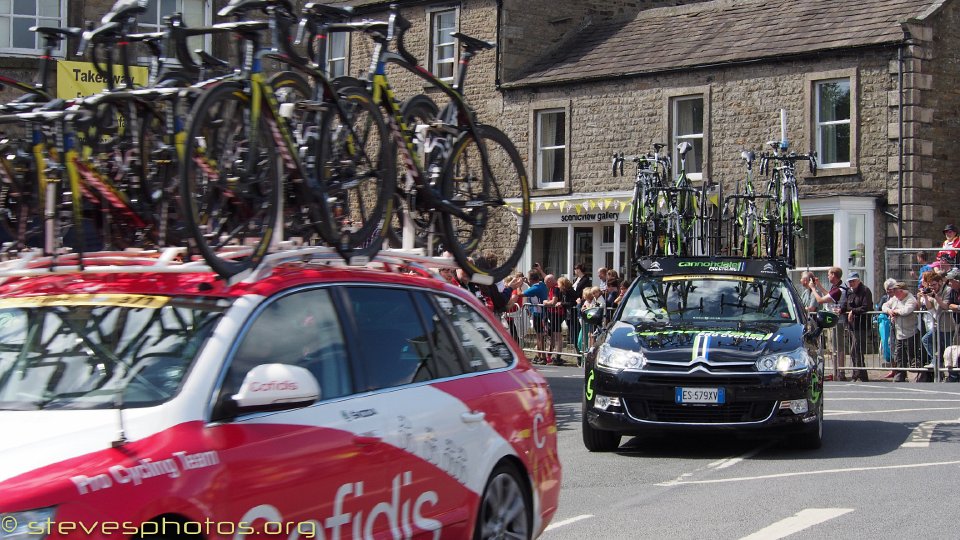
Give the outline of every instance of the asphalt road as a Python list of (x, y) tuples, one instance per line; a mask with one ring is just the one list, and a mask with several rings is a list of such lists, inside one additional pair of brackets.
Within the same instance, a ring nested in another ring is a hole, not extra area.
[(614, 453), (589, 453), (581, 441), (581, 412), (582, 370), (570, 367), (537, 366), (552, 386), (558, 416), (559, 452), (564, 471), (559, 510), (542, 538), (548, 540), (595, 538), (600, 539), (695, 539), (699, 540), (863, 538), (868, 539), (960, 539), (960, 384), (934, 383), (826, 383), (824, 445), (819, 451), (796, 450), (783, 440), (744, 440), (727, 436), (693, 436), (645, 439), (624, 437), (620, 450)]

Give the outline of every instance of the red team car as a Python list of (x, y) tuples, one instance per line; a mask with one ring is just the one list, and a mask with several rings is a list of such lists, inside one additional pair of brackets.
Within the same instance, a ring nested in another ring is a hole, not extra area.
[(89, 538), (458, 538), (531, 538), (540, 535), (557, 509), (561, 475), (552, 397), (546, 381), (530, 365), (496, 320), (470, 295), (437, 279), (384, 269), (335, 266), (320, 262), (268, 263), (260, 274), (230, 285), (202, 267), (170, 262), (171, 257), (89, 255), (82, 271), (69, 271), (70, 260), (3, 263), (0, 296), (0, 539)]

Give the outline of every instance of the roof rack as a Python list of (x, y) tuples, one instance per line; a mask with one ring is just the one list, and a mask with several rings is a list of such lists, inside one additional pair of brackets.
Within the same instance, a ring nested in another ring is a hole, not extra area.
[[(85, 253), (45, 254), (38, 250), (20, 252), (16, 258), (0, 262), (0, 285), (11, 278), (73, 273), (195, 273), (213, 272), (204, 260), (184, 261), (188, 250), (183, 247), (168, 247), (157, 250), (104, 251)], [(267, 255), (257, 267), (234, 276), (226, 281), (229, 286), (239, 283), (252, 283), (268, 277), (278, 265), (298, 262), (334, 266), (375, 268), (390, 272), (410, 272), (429, 277), (439, 277), (432, 269), (457, 266), (453, 258), (445, 257), (430, 257), (423, 255), (422, 250), (383, 249), (373, 258), (353, 257), (347, 262), (335, 249), (327, 247), (291, 247)], [(222, 257), (243, 256), (249, 248), (239, 247), (221, 253)]]

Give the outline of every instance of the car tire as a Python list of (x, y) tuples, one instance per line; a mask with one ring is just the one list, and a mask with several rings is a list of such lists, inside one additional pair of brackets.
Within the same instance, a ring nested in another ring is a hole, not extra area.
[(599, 430), (592, 427), (585, 417), (582, 421), (582, 436), (585, 447), (591, 452), (612, 452), (619, 448), (622, 437), (620, 433), (612, 431)]
[(474, 540), (484, 540), (504, 537), (532, 539), (532, 510), (531, 497), (515, 466), (506, 462), (502, 462), (494, 468), (487, 482), (481, 498), (473, 536)]
[(805, 450), (815, 450), (821, 448), (823, 437), (823, 407), (821, 403), (818, 412), (817, 421), (812, 425), (806, 426), (804, 430), (795, 436), (794, 440), (795, 446)]

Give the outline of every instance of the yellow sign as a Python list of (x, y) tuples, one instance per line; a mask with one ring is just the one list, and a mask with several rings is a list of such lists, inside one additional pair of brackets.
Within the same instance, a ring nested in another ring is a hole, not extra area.
[[(107, 87), (107, 80), (96, 71), (92, 63), (86, 62), (64, 61), (57, 61), (57, 97), (64, 99), (71, 99), (87, 96), (101, 92)], [(135, 86), (145, 86), (148, 78), (148, 69), (144, 67), (130, 67), (130, 73)], [(121, 66), (114, 66), (113, 71), (114, 85), (118, 87), (123, 85), (123, 70)]]
[(169, 297), (128, 294), (65, 294), (63, 295), (37, 296), (0, 299), (0, 309), (28, 307), (75, 306), (107, 306), (156, 309), (168, 304)]

